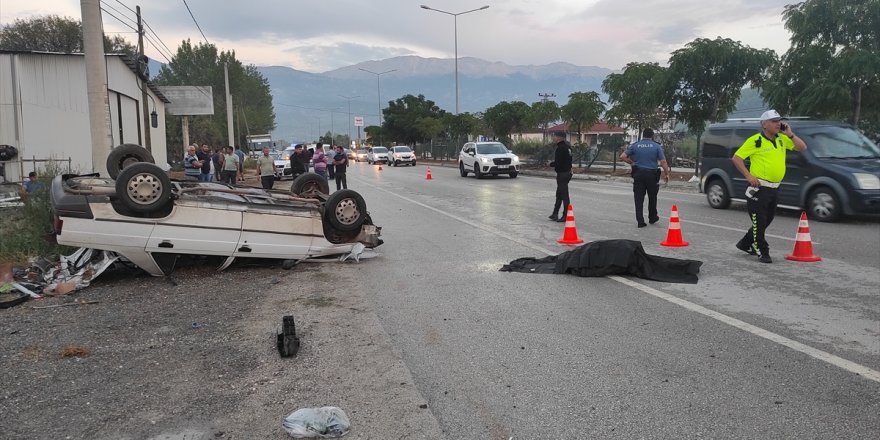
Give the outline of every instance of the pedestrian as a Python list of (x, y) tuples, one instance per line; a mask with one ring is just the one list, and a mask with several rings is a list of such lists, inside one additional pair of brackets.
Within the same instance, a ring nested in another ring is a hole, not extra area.
[(200, 170), (199, 181), (206, 182), (210, 182), (212, 179), (212, 167), (213, 163), (211, 149), (207, 144), (202, 144), (201, 150), (197, 151), (197, 155), (198, 159), (202, 162), (202, 166)]
[(239, 167), (239, 157), (234, 152), (231, 146), (224, 147), (224, 152), (222, 170), (222, 181), (232, 186), (236, 186), (237, 176), (240, 176)]
[(337, 190), (343, 189), (347, 189), (347, 177), (346, 169), (348, 165), (348, 157), (344, 154), (342, 146), (336, 146), (336, 154), (333, 163), (335, 167), (335, 171), (334, 176), (336, 183)]
[(201, 172), (202, 163), (199, 159), (196, 153), (197, 144), (194, 143), (187, 147), (187, 151), (184, 160), (184, 165), (185, 177), (189, 180), (199, 180)]
[(306, 173), (308, 168), (308, 160), (302, 144), (295, 145), (293, 154), (290, 157), (292, 178), (295, 179), (300, 175)]
[(222, 181), (222, 172), (223, 160), (225, 149), (218, 147), (214, 148), (214, 153), (212, 157), (212, 162), (214, 169), (214, 180), (220, 182), (218, 181)]
[(38, 174), (34, 171), (30, 171), (28, 177), (28, 179), (23, 182), (21, 190), (21, 194), (25, 196), (45, 189), (45, 185), (38, 180)]
[(659, 190), (659, 183), (661, 176), (667, 184), (670, 170), (661, 145), (653, 140), (654, 133), (651, 128), (644, 128), (641, 140), (632, 144), (619, 156), (621, 160), (631, 165), (631, 175), (633, 179), (633, 188), (635, 207), (635, 214), (638, 229), (647, 226), (644, 220), (644, 200), (647, 193), (648, 199), (648, 220), (651, 225), (660, 220), (657, 209), (657, 198)]
[[(555, 200), (553, 211), (548, 218), (553, 221), (562, 222), (566, 220), (568, 206), (570, 205), (570, 198), (568, 186), (572, 176), (572, 155), (570, 143), (565, 140), (566, 133), (562, 131), (553, 132), (553, 139), (556, 145), (554, 160), (549, 165), (555, 169), (557, 175), (556, 178), (557, 184)], [(560, 216), (560, 206), (563, 210)]]
[(328, 170), (327, 160), (323, 151), (323, 149), (316, 148), (313, 156), (314, 168), (314, 172), (319, 175), (327, 179), (327, 168)]
[(328, 145), (328, 151), (324, 152), (323, 148), (323, 144), (319, 143), (316, 146), (315, 151), (321, 151), (325, 153), (324, 156), (327, 163), (327, 175), (328, 179), (334, 179), (335, 166), (333, 166), (333, 162), (335, 158), (335, 150), (332, 146)]
[(258, 158), (257, 163), (257, 173), (260, 177), (261, 183), (263, 189), (272, 189), (274, 185), (274, 181), (275, 177), (274, 160), (269, 154), (271, 150), (267, 147), (264, 147), (262, 151), (263, 155)]
[[(746, 139), (733, 155), (732, 162), (749, 183), (749, 187), (746, 192), (747, 208), (752, 225), (740, 241), (736, 244), (737, 248), (751, 255), (759, 255), (761, 263), (773, 263), (769, 253), (769, 245), (765, 238), (765, 231), (774, 218), (778, 189), (786, 171), (786, 154), (788, 150), (804, 151), (808, 147), (801, 138), (794, 134), (791, 128), (775, 110), (768, 110), (760, 116), (761, 132)], [(750, 169), (746, 168), (744, 159), (750, 160)]]
[(304, 153), (306, 157), (305, 160), (305, 171), (308, 172), (310, 167), (314, 167), (314, 164), (313, 157), (316, 151), (318, 151), (318, 147), (311, 149), (304, 149)]
[(244, 179), (244, 174), (243, 167), (245, 160), (245, 153), (241, 150), (240, 146), (236, 146), (234, 153), (238, 156), (239, 160), (238, 165), (238, 180), (243, 181)]

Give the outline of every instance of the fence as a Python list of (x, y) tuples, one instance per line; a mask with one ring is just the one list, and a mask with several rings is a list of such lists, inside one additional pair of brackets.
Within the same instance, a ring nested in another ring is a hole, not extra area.
[[(12, 181), (21, 183), (28, 174), (32, 171), (37, 172), (41, 169), (46, 174), (57, 175), (65, 170), (64, 162), (66, 165), (66, 173), (72, 173), (72, 158), (62, 159), (51, 158), (47, 159), (37, 159), (34, 155), (31, 159), (23, 158), (18, 158), (8, 161), (0, 162), (0, 182), (5, 183)], [(18, 176), (6, 172), (10, 168), (18, 171)], [(26, 167), (25, 163), (30, 163), (30, 166)], [(39, 167), (38, 164), (45, 164)], [(9, 177), (13, 178), (11, 181)]]

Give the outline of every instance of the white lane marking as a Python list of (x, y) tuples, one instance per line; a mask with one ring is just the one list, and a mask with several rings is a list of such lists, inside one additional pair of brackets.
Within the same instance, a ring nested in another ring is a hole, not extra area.
[[(694, 224), (707, 227), (712, 227), (727, 230), (738, 232), (745, 233), (746, 229), (742, 228), (736, 228), (725, 226), (706, 223), (690, 220), (683, 220), (683, 219), (679, 222)], [(766, 234), (766, 232), (764, 236), (778, 239), (790, 241), (794, 242), (797, 239), (771, 234)], [(821, 244), (821, 243), (813, 241), (812, 244)]]
[[(878, 371), (804, 344), (699, 305), (632, 280), (618, 276), (608, 276), (608, 278), (620, 283), (705, 316), (781, 345), (837, 367), (859, 375), (867, 379), (880, 383), (880, 371)], [(455, 220), (498, 236), (526, 247), (550, 255), (555, 255), (559, 253), (503, 234), (495, 228), (476, 223), (439, 209), (384, 189), (371, 184), (365, 183), (369, 187), (387, 193), (404, 200)]]

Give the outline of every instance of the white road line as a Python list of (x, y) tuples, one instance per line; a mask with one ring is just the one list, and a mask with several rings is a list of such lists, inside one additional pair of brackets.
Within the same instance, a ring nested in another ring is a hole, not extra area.
[[(680, 306), (686, 309), (716, 320), (757, 336), (763, 338), (850, 372), (857, 374), (867, 379), (880, 383), (880, 371), (878, 371), (804, 344), (699, 305), (632, 280), (618, 276), (609, 276), (608, 278), (617, 282), (636, 289), (655, 297)], [(555, 255), (559, 253), (541, 247), (516, 238), (509, 237), (497, 229), (471, 221), (412, 199), (365, 182), (360, 182), (368, 186), (460, 222), (498, 236), (526, 247), (550, 255)]]
[[(711, 227), (743, 233), (747, 230), (743, 228), (736, 228), (725, 226), (706, 223), (689, 220), (680, 219), (680, 222), (694, 224), (707, 227)], [(765, 236), (783, 240), (791, 241), (793, 242), (797, 240), (795, 238), (787, 237), (771, 234), (766, 234), (765, 232)], [(813, 240), (812, 244), (817, 245), (822, 244)]]

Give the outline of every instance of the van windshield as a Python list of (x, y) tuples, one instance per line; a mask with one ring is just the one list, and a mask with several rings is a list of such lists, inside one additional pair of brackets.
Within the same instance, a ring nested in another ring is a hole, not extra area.
[(803, 136), (808, 148), (818, 158), (863, 158), (867, 159), (880, 158), (880, 148), (868, 138), (853, 128), (836, 126), (824, 126), (799, 129), (797, 134)]

